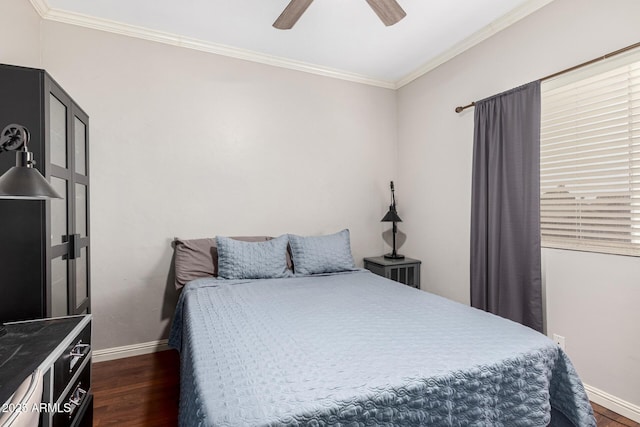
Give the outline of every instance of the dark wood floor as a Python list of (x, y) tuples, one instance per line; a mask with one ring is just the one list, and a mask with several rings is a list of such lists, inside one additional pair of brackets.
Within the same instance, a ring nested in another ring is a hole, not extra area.
[(144, 426), (177, 426), (179, 391), (179, 357), (177, 351), (172, 350), (94, 364), (92, 374), (92, 386), (94, 394), (94, 426), (98, 427), (115, 425), (131, 427)]
[(620, 427), (624, 426), (629, 427), (640, 427), (640, 423), (635, 422), (624, 417), (616, 413), (597, 404), (592, 402), (595, 414), (598, 427)]
[[(179, 360), (177, 352), (172, 350), (157, 353), (94, 364), (93, 369), (94, 411), (94, 426), (105, 426), (114, 425), (131, 427), (144, 426), (177, 426), (179, 391)], [(593, 403), (598, 427), (640, 427), (639, 423), (629, 420), (601, 406)]]

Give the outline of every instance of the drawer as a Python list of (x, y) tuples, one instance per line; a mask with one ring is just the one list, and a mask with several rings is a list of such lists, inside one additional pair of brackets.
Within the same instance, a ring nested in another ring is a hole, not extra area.
[[(80, 375), (64, 397), (60, 402), (59, 407), (68, 412), (56, 412), (53, 418), (52, 427), (65, 427), (79, 425), (86, 416), (92, 414), (92, 401), (93, 397), (91, 393), (91, 363), (87, 363)], [(88, 407), (90, 404), (91, 408)]]
[(93, 423), (93, 395), (89, 395), (84, 404), (80, 409), (77, 416), (74, 420), (72, 427), (92, 427)]
[(91, 323), (89, 323), (64, 351), (62, 355), (58, 358), (54, 364), (53, 399), (54, 403), (58, 400), (61, 394), (89, 354), (91, 350)]

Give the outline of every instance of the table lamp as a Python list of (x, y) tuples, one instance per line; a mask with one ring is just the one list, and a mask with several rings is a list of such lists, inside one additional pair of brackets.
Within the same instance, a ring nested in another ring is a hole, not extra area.
[(396, 204), (394, 190), (394, 185), (393, 181), (390, 182), (391, 194), (391, 205), (389, 206), (389, 210), (380, 222), (392, 222), (393, 224), (392, 230), (393, 234), (393, 251), (389, 254), (385, 254), (383, 258), (392, 259), (405, 259), (404, 255), (397, 254), (396, 249), (397, 222), (402, 222), (401, 218), (398, 215), (396, 209)]

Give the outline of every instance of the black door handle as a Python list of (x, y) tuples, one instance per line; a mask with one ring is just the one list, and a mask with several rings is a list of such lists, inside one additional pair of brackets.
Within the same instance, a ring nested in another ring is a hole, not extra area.
[(68, 259), (75, 259), (80, 257), (80, 246), (79, 242), (80, 236), (79, 234), (73, 234), (68, 236), (69, 238), (69, 252)]

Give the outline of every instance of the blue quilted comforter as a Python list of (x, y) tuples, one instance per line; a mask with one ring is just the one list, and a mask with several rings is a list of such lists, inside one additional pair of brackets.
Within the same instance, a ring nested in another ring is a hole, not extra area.
[(567, 356), (547, 337), (513, 322), (380, 277), (364, 270), (349, 273), (299, 278), (242, 281), (234, 280), (199, 279), (192, 282), (183, 290), (172, 326), (170, 345), (181, 351), (180, 425), (185, 426), (539, 426), (555, 425), (596, 426), (593, 414), (581, 382)]

